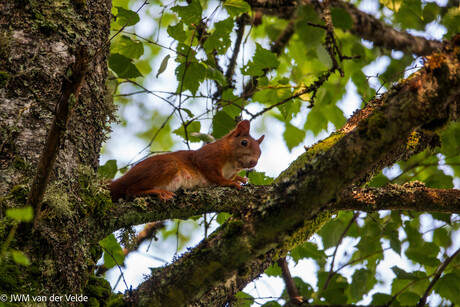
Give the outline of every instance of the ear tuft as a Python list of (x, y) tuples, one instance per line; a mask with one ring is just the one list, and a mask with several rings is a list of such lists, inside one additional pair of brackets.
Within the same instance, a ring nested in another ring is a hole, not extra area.
[(248, 120), (244, 120), (240, 122), (239, 122), (234, 132), (234, 136), (237, 137), (241, 135), (249, 135), (250, 125), (250, 121)]
[(256, 141), (260, 146), (261, 143), (264, 139), (265, 135), (263, 135), (257, 140)]

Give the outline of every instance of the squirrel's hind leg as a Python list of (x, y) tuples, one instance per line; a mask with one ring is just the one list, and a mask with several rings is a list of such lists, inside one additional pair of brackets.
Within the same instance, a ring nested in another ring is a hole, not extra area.
[(153, 194), (157, 195), (160, 200), (164, 200), (164, 201), (172, 199), (175, 195), (174, 193), (166, 190), (160, 189), (150, 189), (152, 190), (147, 190), (142, 192), (142, 194), (150, 195)]

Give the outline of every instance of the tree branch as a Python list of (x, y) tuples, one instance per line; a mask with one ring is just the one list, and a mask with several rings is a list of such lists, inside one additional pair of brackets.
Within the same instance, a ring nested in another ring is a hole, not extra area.
[[(407, 53), (412, 53), (420, 56), (427, 55), (438, 49), (442, 48), (442, 43), (438, 41), (425, 39), (425, 38), (411, 35), (404, 31), (398, 31), (387, 25), (382, 21), (369, 14), (363, 12), (356, 8), (353, 4), (337, 0), (329, 0), (331, 7), (343, 8), (349, 13), (353, 21), (353, 24), (350, 32), (357, 36), (370, 41), (376, 46), (391, 50), (400, 50)], [(247, 0), (253, 10), (261, 12), (266, 15), (289, 19), (295, 14), (297, 7), (297, 2), (286, 0), (280, 1), (268, 0), (270, 1), (254, 0)], [(301, 4), (309, 4), (311, 3), (318, 4), (317, 0), (304, 0)], [(381, 35), (375, 35), (375, 33), (381, 33)]]
[(263, 272), (270, 263), (286, 254), (292, 248), (301, 243), (320, 228), (331, 216), (323, 210), (331, 210), (331, 205), (337, 194), (362, 178), (394, 148), (401, 145), (415, 129), (430, 123), (457, 118), (460, 100), (460, 66), (458, 60), (460, 52), (460, 37), (454, 41), (457, 46), (445, 50), (428, 58), (424, 69), (389, 90), (382, 98), (382, 103), (376, 107), (372, 114), (360, 121), (355, 129), (343, 137), (324, 153), (317, 153), (313, 160), (305, 162), (301, 170), (275, 185), (272, 192), (258, 201), (259, 206), (242, 211), (224, 224), (208, 238), (172, 264), (161, 269), (140, 285), (136, 294), (135, 303), (163, 306), (190, 304), (209, 305), (212, 299), (213, 304), (222, 304), (251, 280)]
[(80, 46), (75, 62), (70, 65), (64, 77), (61, 91), (61, 95), (55, 109), (55, 116), (52, 122), (46, 139), (45, 144), (38, 163), (37, 169), (27, 200), (27, 205), (31, 205), (34, 209), (35, 216), (34, 219), (34, 225), (36, 226), (41, 208), (41, 204), (49, 181), (50, 175), (54, 167), (55, 161), (60, 148), (61, 139), (65, 133), (70, 116), (78, 101), (78, 97), (85, 78), (89, 59), (87, 47)]
[(283, 257), (277, 260), (277, 262), (279, 267), (281, 268), (283, 280), (284, 280), (288, 294), (290, 299), (290, 303), (294, 305), (302, 305), (303, 301), (303, 299), (300, 295), (293, 279), (290, 273), (290, 272), (286, 258), (287, 257)]
[(410, 182), (403, 185), (390, 185), (385, 188), (351, 188), (344, 191), (338, 195), (338, 201), (331, 206), (338, 210), (359, 210), (369, 212), (384, 210), (408, 210), (422, 212), (435, 212), (460, 213), (460, 190), (452, 189), (447, 190), (441, 189), (434, 189), (426, 187), (423, 183), (416, 181)]

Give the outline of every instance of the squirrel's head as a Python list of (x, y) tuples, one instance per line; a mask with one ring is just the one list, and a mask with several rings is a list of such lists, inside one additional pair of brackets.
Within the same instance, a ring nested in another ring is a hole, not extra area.
[(236, 128), (228, 135), (231, 139), (232, 148), (231, 152), (235, 162), (238, 168), (243, 169), (250, 169), (255, 167), (261, 154), (260, 145), (264, 138), (264, 135), (257, 140), (250, 136), (249, 132), (250, 128), (250, 124), (249, 120), (244, 120), (239, 122)]

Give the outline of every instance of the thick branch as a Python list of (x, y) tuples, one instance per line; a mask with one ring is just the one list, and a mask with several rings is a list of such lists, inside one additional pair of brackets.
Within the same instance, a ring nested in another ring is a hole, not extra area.
[(435, 212), (460, 213), (460, 190), (450, 189), (448, 190), (427, 188), (423, 183), (415, 181), (407, 183), (402, 186), (398, 185), (390, 185), (385, 188), (353, 188), (346, 190), (339, 194), (338, 201), (334, 203), (331, 207), (340, 210), (358, 210), (370, 212), (382, 210), (409, 210), (423, 212)]
[(342, 8), (346, 10), (351, 16), (353, 20), (353, 25), (350, 32), (362, 38), (373, 42), (375, 46), (382, 47), (389, 50), (393, 49), (402, 51), (406, 53), (411, 53), (420, 56), (428, 55), (434, 51), (442, 48), (442, 43), (434, 40), (429, 40), (419, 36), (415, 36), (403, 31), (399, 31), (397, 30), (371, 15), (365, 13), (356, 8), (353, 4), (337, 0), (331, 0), (330, 2), (331, 6)]
[[(353, 23), (350, 32), (362, 38), (373, 42), (375, 46), (382, 47), (393, 51), (393, 49), (415, 54), (419, 56), (427, 55), (438, 49), (442, 48), (442, 43), (438, 41), (425, 39), (425, 38), (411, 35), (404, 31), (399, 31), (389, 26), (382, 21), (369, 14), (363, 12), (356, 8), (353, 4), (337, 0), (330, 0), (331, 7), (336, 7), (345, 9), (352, 17)], [(255, 0), (247, 0), (253, 10), (260, 11), (266, 15), (277, 16), (281, 18), (290, 19), (296, 11), (297, 2), (293, 1), (277, 1), (271, 0), (267, 1)], [(303, 4), (315, 3), (317, 0), (304, 0)], [(374, 34), (379, 32), (379, 36)]]
[[(291, 242), (290, 248), (294, 247), (301, 228), (304, 237), (309, 235), (320, 227), (324, 220), (313, 219), (343, 190), (364, 176), (391, 150), (405, 141), (414, 130), (426, 124), (443, 121), (447, 123), (449, 118), (457, 118), (460, 98), (460, 66), (458, 60), (460, 48), (457, 46), (428, 58), (423, 69), (412, 77), (390, 90), (382, 99), (383, 103), (369, 116), (360, 122), (356, 128), (341, 139), (325, 153), (316, 155), (311, 163), (307, 163), (301, 171), (276, 185), (272, 193), (263, 198), (265, 205), (243, 213), (236, 219), (231, 219), (198, 246), (171, 265), (163, 268), (139, 286), (136, 299), (140, 303), (161, 306), (205, 303), (202, 299), (209, 293), (227, 286), (227, 291), (221, 291), (212, 296), (213, 303), (221, 304), (245, 284), (237, 282), (247, 276), (258, 276), (266, 266), (266, 261), (270, 261), (286, 252), (287, 242)], [(319, 223), (304, 230), (308, 221)], [(460, 46), (460, 37), (455, 43)]]

